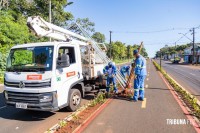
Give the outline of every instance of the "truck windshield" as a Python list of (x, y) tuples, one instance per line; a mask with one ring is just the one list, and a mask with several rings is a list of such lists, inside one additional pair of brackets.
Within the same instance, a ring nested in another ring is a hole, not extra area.
[(33, 72), (48, 71), (52, 70), (53, 56), (53, 46), (41, 46), (37, 47), (32, 47), (13, 49), (11, 50), (7, 60), (7, 65), (6, 69), (7, 71), (20, 72)]

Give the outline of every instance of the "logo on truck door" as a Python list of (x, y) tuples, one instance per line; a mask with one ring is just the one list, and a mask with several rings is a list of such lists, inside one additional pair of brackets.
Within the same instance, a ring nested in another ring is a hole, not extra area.
[(69, 77), (74, 76), (75, 75), (75, 71), (70, 72), (66, 73), (66, 76)]
[(27, 80), (42, 80), (42, 75), (27, 75)]

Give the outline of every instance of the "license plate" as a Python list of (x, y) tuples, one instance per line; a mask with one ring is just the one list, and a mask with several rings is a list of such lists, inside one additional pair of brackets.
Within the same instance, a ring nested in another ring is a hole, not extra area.
[(25, 103), (16, 103), (16, 108), (27, 109), (27, 104)]

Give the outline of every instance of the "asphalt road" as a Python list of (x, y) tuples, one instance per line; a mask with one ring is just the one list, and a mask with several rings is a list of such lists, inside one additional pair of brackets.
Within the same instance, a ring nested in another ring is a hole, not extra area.
[[(194, 95), (200, 100), (200, 66), (192, 66), (188, 65), (174, 64), (170, 63), (172, 62), (166, 61), (162, 61), (161, 65), (171, 77), (175, 79), (178, 83), (191, 93)], [(158, 60), (157, 62), (159, 62)]]
[(146, 104), (140, 101), (138, 102), (132, 102), (122, 99), (115, 99), (95, 118), (89, 125), (85, 130), (84, 133), (134, 133), (132, 132), (139, 133), (157, 133), (161, 132), (166, 133), (170, 132), (173, 133), (191, 133), (196, 132), (191, 124), (183, 125), (171, 125), (167, 123), (167, 119), (182, 119), (187, 120), (187, 118), (176, 101), (167, 87), (156, 71), (152, 63), (148, 67), (148, 71), (150, 72), (150, 76), (148, 76), (146, 80), (146, 84), (149, 87), (145, 91)]
[[(62, 119), (72, 113), (70, 112), (69, 112), (65, 109), (55, 112), (47, 112), (31, 111), (16, 109), (12, 107), (6, 107), (4, 102), (3, 95), (2, 90), (3, 92), (3, 87), (4, 86), (0, 85), (0, 125), (1, 123), (0, 133), (39, 133), (43, 132), (47, 130)], [(94, 97), (92, 94), (88, 94), (85, 99), (82, 100), (82, 104), (86, 104), (90, 99)], [(120, 66), (122, 65), (118, 65), (118, 67)]]
[[(45, 131), (47, 131), (47, 129), (51, 127), (70, 114), (72, 113), (70, 112), (68, 112), (65, 108), (59, 111), (55, 112), (48, 112), (32, 111), (17, 109), (16, 109), (12, 107), (6, 107), (3, 99), (2, 88), (2, 86), (0, 86), (0, 125), (1, 123), (0, 133), (41, 133)], [(85, 97), (87, 98), (82, 100), (82, 104), (86, 104), (93, 96), (91, 94)]]

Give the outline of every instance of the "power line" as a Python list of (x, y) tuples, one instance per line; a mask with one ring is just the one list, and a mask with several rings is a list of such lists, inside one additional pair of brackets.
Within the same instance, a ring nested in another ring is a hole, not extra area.
[[(144, 43), (144, 45), (164, 45), (165, 44), (165, 45), (175, 44), (171, 42), (163, 43), (162, 41), (161, 43)], [(180, 44), (181, 45), (181, 44), (187, 44), (191, 42), (179, 42), (179, 44), (176, 44), (179, 45)], [(181, 43), (181, 44), (180, 44)]]
[(135, 33), (139, 34), (144, 33), (148, 34), (149, 33), (156, 33), (165, 32), (172, 31), (179, 30), (192, 29), (190, 28), (172, 28), (168, 29), (159, 30), (151, 31), (112, 31), (115, 33)]

